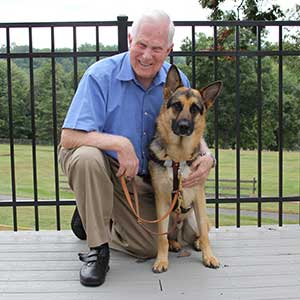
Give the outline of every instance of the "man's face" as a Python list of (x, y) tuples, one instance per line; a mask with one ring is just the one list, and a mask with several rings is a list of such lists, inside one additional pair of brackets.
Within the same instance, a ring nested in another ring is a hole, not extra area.
[(146, 88), (150, 86), (152, 81), (160, 69), (164, 61), (172, 49), (173, 45), (168, 45), (168, 25), (164, 24), (153, 24), (149, 22), (145, 22), (140, 25), (138, 32), (137, 32), (135, 37), (133, 37), (129, 34), (130, 55), (131, 64), (137, 78), (142, 85)]

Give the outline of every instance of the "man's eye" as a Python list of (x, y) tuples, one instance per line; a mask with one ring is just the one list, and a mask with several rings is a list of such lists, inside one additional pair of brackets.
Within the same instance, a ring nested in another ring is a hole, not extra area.
[(147, 48), (146, 47), (146, 45), (141, 43), (139, 43), (138, 46), (143, 49)]
[(153, 48), (153, 51), (156, 53), (161, 53), (162, 51), (162, 49), (160, 48)]

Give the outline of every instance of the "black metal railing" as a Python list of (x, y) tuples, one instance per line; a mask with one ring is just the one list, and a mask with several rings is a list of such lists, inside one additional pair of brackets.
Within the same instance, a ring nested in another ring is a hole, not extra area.
[[(65, 22), (43, 23), (0, 23), (0, 30), (6, 33), (5, 51), (0, 52), (0, 61), (5, 61), (7, 82), (6, 90), (8, 107), (10, 172), (11, 184), (11, 200), (0, 201), (0, 209), (4, 207), (12, 207), (12, 214), (13, 230), (18, 231), (17, 208), (27, 206), (34, 207), (35, 230), (39, 230), (39, 207), (46, 206), (56, 206), (56, 229), (61, 230), (61, 206), (74, 205), (74, 200), (61, 199), (60, 195), (61, 189), (57, 152), (59, 126), (57, 120), (57, 97), (56, 58), (73, 58), (73, 88), (76, 89), (79, 79), (78, 58), (90, 57), (96, 60), (127, 50), (127, 32), (131, 24), (126, 17), (118, 17), (117, 21), (91, 22)], [(283, 196), (283, 113), (282, 109), (283, 103), (283, 57), (293, 56), (300, 57), (300, 51), (283, 49), (283, 30), (284, 26), (295, 27), (300, 26), (300, 21), (276, 21), (272, 22), (242, 21), (180, 21), (175, 23), (175, 27), (184, 27), (190, 30), (191, 46), (189, 50), (172, 51), (169, 61), (173, 62), (178, 57), (189, 57), (192, 71), (191, 83), (195, 88), (196, 82), (196, 58), (201, 57), (210, 57), (213, 61), (213, 77), (218, 80), (219, 58), (233, 57), (235, 61), (235, 75), (236, 139), (235, 155), (236, 165), (235, 170), (236, 176), (235, 180), (236, 195), (231, 197), (221, 197), (220, 192), (220, 179), (218, 165), (215, 169), (215, 186), (214, 197), (207, 199), (208, 203), (215, 204), (215, 226), (219, 227), (220, 203), (236, 203), (236, 227), (241, 226), (241, 203), (257, 203), (257, 225), (262, 226), (262, 203), (269, 202), (278, 203), (278, 225), (283, 226), (283, 202), (300, 202), (300, 195), (292, 196)], [(15, 59), (27, 59), (29, 63), (29, 74), (31, 133), (32, 171), (33, 175), (33, 199), (25, 201), (17, 199), (15, 150), (14, 125), (12, 67), (11, 61)], [(53, 133), (52, 139), (55, 186), (55, 200), (41, 200), (38, 195), (37, 148), (35, 114), (36, 106), (34, 62), (36, 58), (46, 58), (51, 60), (51, 90)], [(246, 57), (256, 58), (257, 62), (257, 118), (258, 122), (257, 145), (257, 196), (241, 196), (241, 173), (240, 154), (241, 148), (240, 125), (240, 84), (241, 78), (240, 59)], [(278, 119), (278, 189), (273, 196), (266, 197), (262, 195), (262, 115), (263, 111), (262, 100), (262, 58), (271, 57), (278, 57), (278, 116), (273, 116)], [(50, 51), (37, 52), (33, 50), (32, 30), (36, 28), (49, 28), (51, 33), (51, 47)], [(78, 27), (93, 28), (95, 32), (95, 51), (78, 51), (77, 38), (77, 31)], [(55, 29), (64, 27), (72, 28), (73, 34), (73, 51), (57, 51), (55, 43)], [(103, 50), (99, 48), (100, 42), (99, 37), (103, 27), (116, 27), (118, 34), (118, 50)], [(28, 33), (28, 51), (15, 53), (11, 51), (11, 29), (24, 28)], [(278, 31), (278, 37), (279, 45), (278, 49), (262, 49), (261, 31), (265, 26), (276, 27)], [(210, 49), (196, 50), (196, 30), (202, 27), (211, 27), (213, 31), (213, 44)], [(227, 27), (234, 28), (234, 41), (235, 47), (231, 49), (219, 49), (218, 44), (218, 29)], [(241, 49), (240, 30), (245, 27), (256, 28), (256, 49)], [(214, 131), (215, 139), (214, 146), (216, 158), (219, 162), (219, 141), (218, 120), (219, 103), (216, 103), (214, 110)]]

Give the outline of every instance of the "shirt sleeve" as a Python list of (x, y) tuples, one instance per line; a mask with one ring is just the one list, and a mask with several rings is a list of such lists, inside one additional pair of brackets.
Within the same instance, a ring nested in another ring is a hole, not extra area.
[(70, 106), (63, 125), (63, 128), (67, 128), (88, 131), (97, 131), (101, 132), (104, 126), (106, 115), (106, 106), (105, 95), (104, 91), (106, 86), (105, 79), (99, 82), (99, 78), (96, 79), (90, 72), (86, 72), (82, 78), (77, 89)]

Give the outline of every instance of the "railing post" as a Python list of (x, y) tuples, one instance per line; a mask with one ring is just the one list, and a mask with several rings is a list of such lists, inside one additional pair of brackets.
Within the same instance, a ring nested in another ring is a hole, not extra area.
[(118, 23), (118, 51), (120, 52), (124, 52), (128, 50), (128, 45), (127, 40), (128, 30), (127, 25), (128, 17), (126, 16), (119, 16), (117, 17)]

